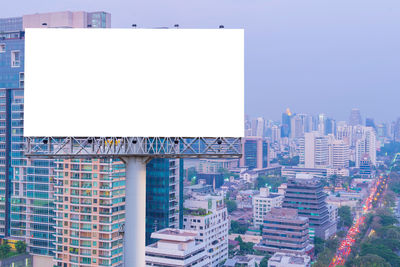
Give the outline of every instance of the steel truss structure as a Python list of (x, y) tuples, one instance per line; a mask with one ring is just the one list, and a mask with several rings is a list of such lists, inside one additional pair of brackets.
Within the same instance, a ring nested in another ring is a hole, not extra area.
[(217, 137), (212, 138), (204, 137), (25, 137), (25, 155), (28, 156), (52, 158), (72, 158), (129, 157), (133, 156), (140, 157), (163, 158), (241, 158), (241, 138)]

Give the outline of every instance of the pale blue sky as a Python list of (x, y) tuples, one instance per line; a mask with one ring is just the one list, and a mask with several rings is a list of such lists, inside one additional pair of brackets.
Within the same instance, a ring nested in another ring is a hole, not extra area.
[(244, 28), (246, 32), (246, 112), (253, 116), (262, 116), (273, 119), (279, 119), (282, 112), (289, 106), (294, 112), (315, 113), (324, 112), (340, 120), (347, 120), (351, 108), (355, 107), (360, 108), (364, 120), (366, 116), (374, 117), (376, 121), (391, 121), (400, 115), (400, 0), (225, 0), (111, 0), (3, 0), (0, 11), (0, 17), (18, 16), (31, 13), (68, 10), (105, 11), (112, 13), (112, 27), (129, 27), (133, 23), (142, 27), (171, 26), (177, 23), (186, 28), (212, 28), (222, 24), (229, 28)]

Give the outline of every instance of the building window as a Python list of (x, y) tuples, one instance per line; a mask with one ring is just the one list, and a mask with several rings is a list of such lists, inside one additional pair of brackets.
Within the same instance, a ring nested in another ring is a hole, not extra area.
[(0, 45), (0, 53), (4, 53), (6, 50), (6, 44), (2, 43)]
[(11, 67), (20, 67), (20, 51), (16, 50), (17, 51), (11, 51)]

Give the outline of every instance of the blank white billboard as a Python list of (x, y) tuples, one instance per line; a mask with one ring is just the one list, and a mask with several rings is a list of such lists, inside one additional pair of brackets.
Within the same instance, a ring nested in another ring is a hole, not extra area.
[(74, 136), (82, 137), (95, 136), (186, 137), (242, 137), (244, 132), (244, 31), (235, 29), (62, 29), (26, 29), (25, 62), (25, 91), (24, 136), (53, 136), (57, 137)]

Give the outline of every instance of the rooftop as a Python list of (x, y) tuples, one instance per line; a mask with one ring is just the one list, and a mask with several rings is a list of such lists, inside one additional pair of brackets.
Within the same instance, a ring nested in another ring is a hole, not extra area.
[(301, 264), (305, 264), (310, 262), (310, 257), (307, 255), (298, 255), (286, 253), (281, 253), (277, 252), (268, 260), (271, 262), (277, 262), (283, 264), (296, 264), (300, 265)]

